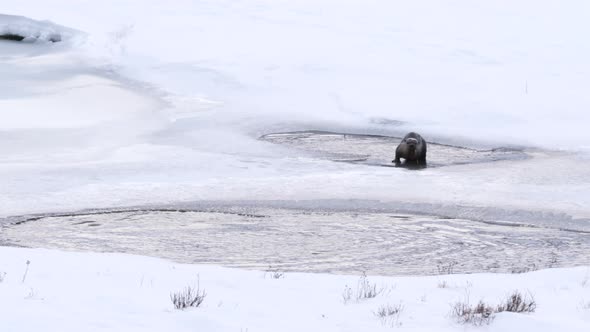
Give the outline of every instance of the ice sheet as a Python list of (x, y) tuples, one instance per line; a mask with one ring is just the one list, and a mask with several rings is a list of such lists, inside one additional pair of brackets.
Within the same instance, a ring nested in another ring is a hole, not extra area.
[[(498, 218), (529, 211), (535, 215), (565, 215), (567, 220), (589, 219), (588, 114), (589, 47), (576, 35), (588, 24), (583, 13), (589, 4), (575, 0), (559, 6), (529, 1), (509, 4), (498, 2), (474, 5), (465, 0), (449, 5), (433, 1), (419, 1), (406, 4), (376, 1), (370, 5), (353, 2), (273, 2), (253, 0), (244, 2), (176, 2), (174, 8), (153, 0), (139, 4), (112, 2), (94, 4), (60, 0), (49, 5), (27, 0), (3, 6), (6, 13), (31, 17), (38, 32), (58, 24), (59, 31), (83, 31), (71, 35), (75, 43), (58, 49), (37, 43), (15, 46), (14, 42), (3, 42), (1, 100), (6, 120), (1, 128), (2, 215), (208, 200), (377, 200), (399, 205), (421, 204), (481, 214), (499, 210)], [(337, 163), (259, 140), (264, 134), (297, 130), (324, 130), (343, 133), (400, 136), (415, 129), (431, 142), (480, 149), (519, 145), (533, 152), (527, 160), (508, 160), (490, 164), (469, 164), (417, 172)], [(555, 24), (547, 25), (543, 15), (550, 15)]]

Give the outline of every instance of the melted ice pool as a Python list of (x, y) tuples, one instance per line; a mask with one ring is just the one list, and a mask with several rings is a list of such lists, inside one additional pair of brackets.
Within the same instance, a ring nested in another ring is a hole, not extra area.
[[(400, 137), (327, 132), (319, 131), (302, 131), (298, 132), (275, 133), (262, 136), (262, 140), (295, 148), (310, 153), (315, 157), (338, 161), (365, 164), (376, 166), (395, 166), (392, 162), (397, 145), (402, 141)], [(432, 142), (428, 142), (428, 151), (427, 155), (428, 167), (435, 167), (476, 163), (481, 163), (505, 160), (518, 160), (527, 158), (527, 154), (521, 149), (500, 147), (495, 149), (481, 150)]]

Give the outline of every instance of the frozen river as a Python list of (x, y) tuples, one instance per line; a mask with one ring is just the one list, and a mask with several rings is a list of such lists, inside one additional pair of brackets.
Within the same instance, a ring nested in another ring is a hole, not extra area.
[(12, 220), (16, 224), (3, 228), (0, 234), (0, 241), (11, 245), (95, 252), (120, 252), (161, 257), (188, 263), (203, 263), (252, 269), (288, 271), (357, 274), (364, 272), (381, 275), (491, 272), (522, 272), (540, 268), (585, 265), (590, 264), (590, 231), (578, 231), (536, 227), (513, 223), (502, 224), (443, 217), (399, 214), (382, 207), (380, 213), (367, 210), (347, 211), (340, 209), (256, 207), (250, 204), (236, 202), (233, 207), (224, 207), (193, 209), (139, 209), (115, 211), (89, 212), (69, 215), (41, 216)]
[[(494, 272), (521, 272), (541, 268), (590, 264), (590, 223), (585, 219), (574, 219), (566, 215), (537, 213), (525, 210), (479, 209), (448, 205), (435, 205), (417, 202), (388, 202), (365, 200), (312, 200), (291, 201), (270, 200), (256, 201), (201, 201), (113, 210), (94, 210), (71, 213), (19, 216), (6, 219), (0, 242), (21, 246), (105, 252), (121, 252), (168, 258), (179, 262), (200, 263), (264, 270), (357, 274), (363, 272), (381, 275)], [(376, 166), (391, 167), (391, 151), (400, 141), (399, 137), (316, 131), (297, 131), (262, 135), (260, 140), (283, 146), (307, 158), (339, 163), (349, 163), (370, 169)], [(466, 165), (493, 168), (523, 162), (535, 165), (538, 154), (551, 154), (542, 150), (519, 147), (503, 147), (480, 149), (430, 142), (429, 147), (430, 158), (427, 169), (410, 170), (390, 168), (391, 172), (406, 172), (409, 177), (431, 169), (443, 169)], [(558, 158), (572, 158), (562, 155)]]
[[(497, 22), (504, 19), (505, 8), (492, 4), (481, 13), (473, 7), (460, 14), (443, 5), (433, 9), (437, 14), (418, 24), (386, 1), (376, 6), (314, 4), (236, 8), (230, 3), (208, 3), (206, 8), (181, 3), (177, 14), (163, 13), (159, 1), (146, 1), (140, 10), (146, 15), (114, 16), (105, 5), (80, 8), (80, 15), (67, 15), (56, 6), (29, 6), (31, 16), (55, 18), (58, 24), (9, 15), (0, 15), (2, 32), (26, 34), (31, 43), (0, 40), (0, 114), (0, 222), (2, 243), (34, 247), (135, 253), (203, 263), (250, 268), (273, 266), (288, 271), (396, 274), (435, 273), (442, 266), (452, 266), (456, 272), (518, 271), (540, 267), (587, 264), (590, 224), (590, 140), (585, 132), (588, 121), (588, 47), (577, 39), (562, 40), (580, 31), (565, 20), (550, 27), (533, 20), (506, 27), (506, 36), (497, 39)], [(391, 165), (396, 144), (408, 131), (417, 131), (429, 141), (428, 167), (417, 171)], [(443, 13), (478, 19), (479, 32), (466, 29), (445, 19)], [(544, 38), (526, 41), (512, 33), (525, 26)], [(529, 7), (516, 5), (509, 10), (528, 21)], [(405, 9), (423, 18), (421, 5), (407, 4)], [(178, 31), (190, 31), (190, 41), (186, 40)]]
[[(428, 204), (419, 202), (389, 202), (353, 199), (311, 200), (199, 201), (133, 208), (92, 210), (78, 212), (15, 216), (4, 219), (0, 242), (10, 245), (96, 252), (120, 252), (161, 257), (188, 263), (202, 263), (243, 268), (306, 272), (326, 272), (352, 274), (364, 272), (381, 275), (494, 272), (520, 272), (549, 267), (590, 265), (590, 223), (585, 219), (575, 219), (567, 215), (542, 213), (531, 211)], [(308, 158), (337, 163), (350, 163), (369, 170), (377, 166), (391, 167), (391, 149), (399, 143), (400, 137), (316, 131), (297, 131), (262, 135), (260, 140), (285, 147), (294, 153)], [(429, 147), (429, 163), (427, 169), (411, 170), (388, 168), (392, 172), (405, 172), (410, 177), (430, 169), (437, 170), (469, 165), (487, 168), (510, 167), (511, 163), (536, 165), (538, 156), (551, 152), (521, 147), (503, 147), (480, 149), (430, 142)], [(559, 154), (557, 160), (566, 160), (572, 156)]]

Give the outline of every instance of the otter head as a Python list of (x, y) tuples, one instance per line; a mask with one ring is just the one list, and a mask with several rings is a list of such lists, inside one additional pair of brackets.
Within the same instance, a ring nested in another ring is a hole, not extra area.
[(409, 138), (405, 140), (406, 146), (407, 144), (407, 149), (408, 159), (415, 159), (416, 155), (416, 148), (418, 144), (418, 140), (414, 138)]

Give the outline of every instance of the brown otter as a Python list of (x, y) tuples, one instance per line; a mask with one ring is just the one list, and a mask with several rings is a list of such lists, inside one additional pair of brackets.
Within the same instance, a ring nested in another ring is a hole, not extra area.
[(398, 146), (395, 153), (395, 159), (391, 162), (393, 162), (397, 165), (401, 164), (400, 158), (403, 158), (405, 160), (404, 165), (426, 165), (426, 158), (427, 146), (426, 142), (418, 133), (410, 132), (403, 138), (401, 142)]

